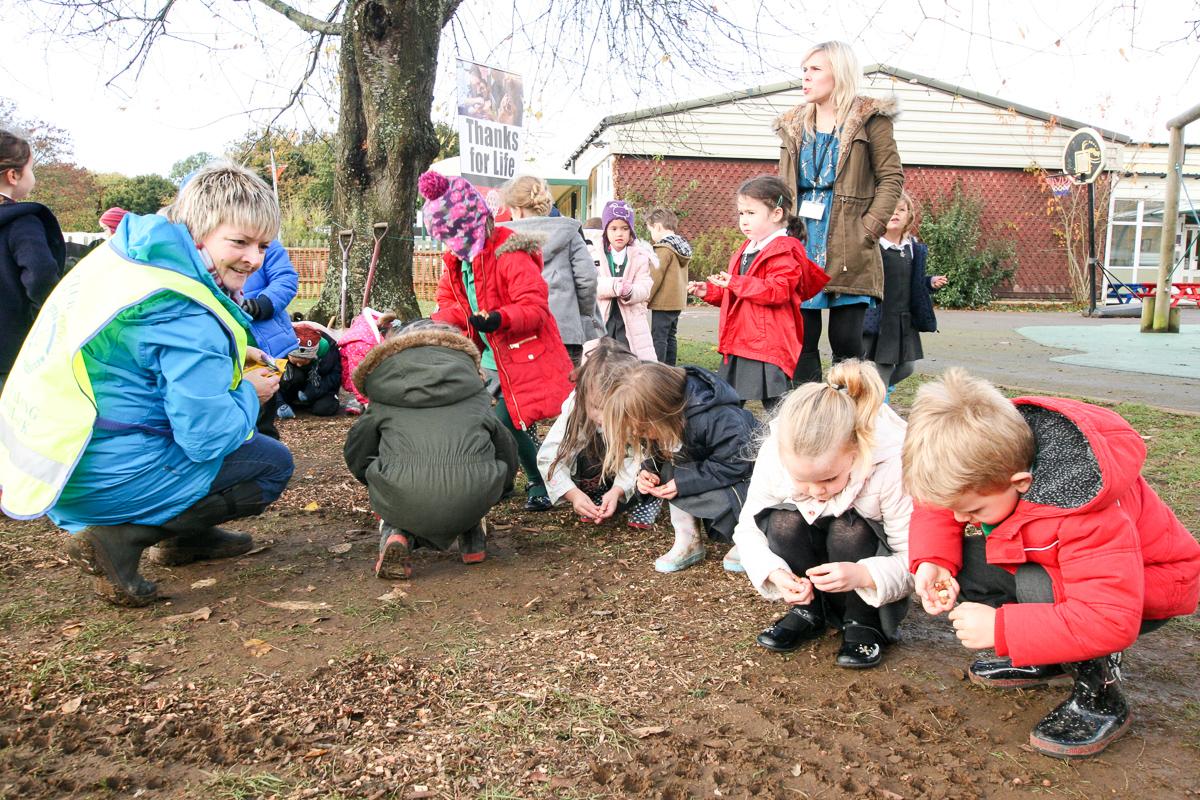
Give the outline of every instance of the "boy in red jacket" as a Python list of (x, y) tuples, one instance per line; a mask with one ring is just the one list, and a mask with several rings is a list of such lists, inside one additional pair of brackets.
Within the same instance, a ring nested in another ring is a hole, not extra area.
[[(1120, 687), (1120, 653), (1142, 634), (1196, 609), (1200, 586), (1200, 546), (1139, 474), (1147, 452), (1141, 438), (1117, 413), (1077, 401), (1045, 397), (1004, 398), (992, 385), (955, 368), (919, 390), (910, 416), (903, 454), (906, 487), (915, 501), (908, 550), (916, 590), (928, 614), (948, 612), (961, 644), (972, 650), (994, 649), (996, 657), (978, 659), (969, 670), (972, 682), (1002, 688), (1037, 686), (1061, 677), (1074, 680), (1073, 694), (1039, 722), (1030, 735), (1031, 746), (1046, 754), (1061, 757), (1097, 754), (1128, 727), (1131, 717)], [(967, 522), (981, 529), (983, 536), (962, 536)]]

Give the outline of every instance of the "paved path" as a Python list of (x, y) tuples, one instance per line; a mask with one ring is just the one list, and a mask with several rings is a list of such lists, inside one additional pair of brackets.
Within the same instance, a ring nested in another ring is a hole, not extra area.
[[(1138, 320), (1088, 319), (1071, 312), (1014, 312), (937, 310), (940, 333), (921, 335), (926, 358), (917, 364), (918, 371), (933, 374), (958, 365), (999, 384), (1046, 394), (1064, 394), (1112, 402), (1129, 401), (1200, 414), (1200, 383), (1194, 379), (1097, 368), (1053, 361), (1052, 357), (1068, 355), (1075, 351), (1042, 345), (1018, 333), (1016, 329), (1032, 326), (1138, 326)], [(681, 318), (679, 333), (685, 338), (716, 342), (717, 310), (703, 307), (686, 310)], [(1184, 325), (1200, 324), (1200, 309), (1183, 309)]]

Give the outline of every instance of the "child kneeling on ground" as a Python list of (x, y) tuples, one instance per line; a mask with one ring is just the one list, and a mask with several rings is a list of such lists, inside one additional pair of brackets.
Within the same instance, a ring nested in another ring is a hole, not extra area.
[(637, 478), (638, 492), (668, 501), (675, 542), (670, 551), (655, 561), (655, 570), (665, 573), (676, 572), (703, 561), (706, 549), (698, 527), (701, 523), (711, 538), (729, 543), (746, 495), (753, 464), (748, 452), (758, 424), (731, 386), (716, 375), (699, 367), (674, 368), (654, 362), (644, 362), (630, 370), (610, 392), (603, 408), (603, 428), (609, 440), (604, 460), (604, 475), (618, 475), (630, 453), (642, 465)]
[(512, 486), (517, 466), (516, 444), (492, 411), (491, 399), (480, 370), (480, 355), (475, 345), (450, 326), (419, 319), (400, 328), (370, 352), (353, 373), (354, 385), (371, 402), (348, 434), (344, 454), (351, 473), (368, 487), (372, 507), (381, 519), (379, 556), (375, 568), (378, 578), (410, 578), (412, 549), (419, 544), (446, 551), (457, 539), (463, 563), (477, 563), (486, 559), (486, 514)]
[(294, 419), (297, 410), (305, 410), (316, 416), (335, 416), (339, 410), (338, 391), (341, 380), (342, 361), (338, 345), (332, 336), (312, 323), (300, 322), (292, 325), (298, 340), (298, 347), (287, 355), (287, 367), (280, 379), (279, 392), (280, 404), (275, 412), (279, 419)]
[[(1046, 755), (1065, 757), (1097, 754), (1128, 728), (1131, 716), (1121, 690), (1121, 651), (1174, 616), (1193, 614), (1200, 594), (1200, 546), (1139, 474), (1147, 452), (1142, 438), (1115, 412), (1077, 401), (1050, 397), (1023, 397), (1010, 401), (989, 383), (955, 368), (919, 390), (911, 412), (903, 457), (906, 484), (915, 502), (909, 560), (924, 609), (934, 616), (948, 611), (959, 641), (971, 650), (995, 649), (995, 656), (977, 659), (969, 670), (972, 682), (999, 688), (1026, 688), (1061, 678), (1073, 681), (1072, 695), (1043, 718), (1030, 733), (1030, 745)], [(967, 522), (982, 529), (983, 536), (962, 536)]]
[(602, 467), (606, 449), (605, 439), (601, 428), (603, 403), (609, 392), (630, 370), (641, 362), (623, 346), (611, 338), (605, 337), (585, 357), (582, 364), (571, 374), (575, 388), (564, 402), (561, 413), (547, 435), (538, 453), (538, 465), (553, 503), (568, 501), (583, 521), (599, 524), (627, 509), (630, 528), (649, 529), (657, 518), (662, 502), (659, 498), (635, 494), (638, 463), (628, 456), (616, 474), (610, 478), (604, 475)]
[(825, 383), (804, 383), (785, 397), (761, 447), (734, 540), (749, 580), (766, 599), (782, 599), (791, 606), (785, 615), (756, 638), (761, 646), (777, 652), (791, 652), (806, 641), (822, 636), (829, 625), (840, 628), (844, 639), (835, 663), (846, 668), (869, 668), (880, 664), (884, 647), (898, 639), (898, 625), (907, 610), (913, 582), (908, 572), (908, 533), (913, 504), (903, 488), (901, 458), (905, 424), (884, 401), (885, 387), (872, 363), (849, 359), (833, 366)]

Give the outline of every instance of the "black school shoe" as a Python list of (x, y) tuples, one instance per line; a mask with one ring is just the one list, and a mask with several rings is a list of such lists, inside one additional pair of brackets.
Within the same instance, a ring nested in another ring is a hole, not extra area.
[(546, 494), (539, 495), (528, 495), (524, 507), (524, 511), (535, 512), (543, 512), (550, 511), (554, 505)]
[(786, 614), (757, 636), (756, 640), (759, 645), (774, 652), (784, 653), (794, 651), (807, 641), (818, 638), (824, 634), (826, 625), (823, 616), (806, 606), (797, 605), (790, 608)]
[(886, 640), (882, 633), (867, 625), (847, 620), (843, 628), (843, 641), (836, 658), (836, 665), (852, 669), (864, 669), (876, 667), (881, 661)]
[(1069, 680), (1070, 676), (1061, 664), (1036, 665), (1017, 667), (1013, 665), (1010, 658), (1005, 657), (979, 658), (970, 667), (968, 675), (971, 682), (983, 686), (1002, 689), (1017, 688), (1032, 688), (1046, 685), (1057, 680)]
[(1030, 745), (1043, 754), (1063, 758), (1085, 757), (1099, 753), (1128, 729), (1131, 722), (1128, 706), (1120, 688), (1121, 676), (1120, 672), (1121, 652), (1071, 665), (1075, 680), (1071, 696), (1042, 719), (1030, 734)]

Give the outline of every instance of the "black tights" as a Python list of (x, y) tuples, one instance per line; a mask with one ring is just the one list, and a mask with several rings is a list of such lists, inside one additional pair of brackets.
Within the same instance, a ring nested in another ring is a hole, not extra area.
[[(853, 562), (876, 555), (879, 540), (869, 524), (852, 510), (839, 517), (818, 519), (815, 525), (809, 524), (798, 511), (777, 509), (771, 511), (764, 527), (770, 550), (784, 560), (795, 575), (803, 578), (807, 569), (821, 564), (840, 561)], [(826, 593), (814, 590), (814, 599), (811, 609), (825, 617), (828, 623), (854, 622), (882, 631), (878, 609), (865, 602), (855, 591)]]
[[(851, 304), (829, 308), (828, 340), (832, 351), (833, 364), (852, 358), (861, 358), (863, 353), (863, 326), (867, 303)], [(820, 355), (818, 347), (822, 331), (822, 309), (802, 309), (803, 329), (802, 350), (792, 383), (819, 382), (822, 378)]]

